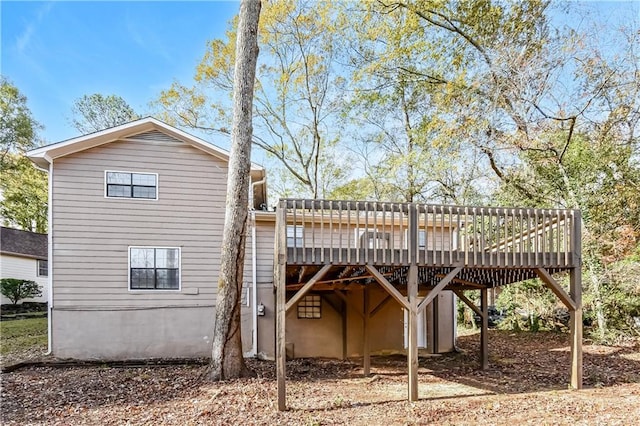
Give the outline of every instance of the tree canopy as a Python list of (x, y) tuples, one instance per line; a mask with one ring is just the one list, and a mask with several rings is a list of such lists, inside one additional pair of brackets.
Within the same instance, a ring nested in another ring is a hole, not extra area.
[(85, 95), (75, 100), (72, 109), (73, 116), (70, 121), (77, 130), (83, 134), (91, 133), (113, 127), (138, 119), (138, 115), (121, 96), (113, 95), (109, 95), (105, 96), (98, 93), (90, 95)]

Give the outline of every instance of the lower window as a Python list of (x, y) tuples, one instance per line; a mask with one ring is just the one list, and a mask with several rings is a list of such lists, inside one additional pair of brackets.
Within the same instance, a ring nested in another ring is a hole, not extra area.
[(129, 247), (129, 288), (133, 290), (180, 290), (180, 248), (175, 248)]
[(297, 315), (299, 319), (320, 319), (322, 315), (321, 314), (321, 296), (316, 294), (304, 296), (298, 303), (297, 308)]

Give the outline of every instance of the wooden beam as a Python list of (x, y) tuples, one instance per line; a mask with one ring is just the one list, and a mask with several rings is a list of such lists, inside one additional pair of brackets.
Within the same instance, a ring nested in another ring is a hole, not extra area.
[(420, 303), (418, 306), (418, 310), (420, 310), (433, 301), (435, 297), (439, 294), (441, 290), (449, 284), (454, 278), (464, 267), (458, 266), (448, 273), (429, 293)]
[(409, 335), (408, 344), (408, 397), (409, 401), (418, 401), (418, 338), (417, 327), (418, 305), (418, 268), (416, 264), (412, 264), (409, 268), (408, 279), (408, 291), (410, 307), (408, 317), (409, 321), (408, 328)]
[(365, 377), (370, 376), (370, 333), (369, 326), (370, 314), (369, 310), (370, 296), (370, 286), (365, 286), (363, 293), (363, 313), (364, 311), (363, 320), (363, 373)]
[(576, 304), (571, 298), (555, 279), (550, 275), (546, 269), (542, 268), (536, 268), (535, 271), (540, 278), (547, 286), (551, 290), (555, 293), (555, 294), (570, 311), (576, 311)]
[(582, 340), (583, 331), (582, 308), (582, 282), (581, 261), (582, 255), (581, 226), (582, 228), (581, 212), (575, 209), (572, 216), (571, 245), (571, 252), (573, 256), (573, 268), (570, 272), (570, 292), (572, 299), (575, 304), (575, 310), (570, 311), (571, 365), (571, 373), (570, 384), (573, 389), (582, 389), (583, 383), (583, 363)]
[(391, 295), (387, 295), (376, 307), (371, 310), (370, 316), (373, 317), (391, 300), (392, 300), (392, 296)]
[(408, 310), (409, 308), (409, 303), (405, 297), (392, 285), (388, 281), (376, 268), (371, 265), (364, 265), (368, 271), (372, 274), (377, 282), (404, 308)]
[(461, 290), (456, 289), (452, 291), (457, 295), (457, 297), (461, 300), (480, 317), (482, 316), (482, 312), (481, 309), (476, 306), (471, 300), (467, 298)]
[(304, 281), (304, 277), (308, 268), (308, 266), (304, 265), (300, 267), (300, 268), (298, 276), (298, 280), (299, 282), (303, 282)]
[(276, 286), (276, 365), (277, 381), (278, 411), (284, 411), (287, 409), (286, 404), (286, 328), (285, 324), (286, 316), (286, 265), (287, 261), (286, 257), (287, 253), (286, 248), (286, 211), (283, 200), (278, 205), (276, 220), (276, 240), (275, 247), (276, 253), (274, 275), (274, 282)]
[[(337, 283), (341, 283), (351, 281), (355, 281), (369, 279), (374, 279), (375, 277), (371, 275), (365, 275), (361, 276), (354, 276), (347, 278), (338, 278), (327, 280), (320, 280), (316, 282), (316, 285)], [(288, 290), (296, 290), (304, 287), (305, 283), (299, 282), (301, 283), (288, 284), (287, 287)], [(392, 273), (386, 273), (382, 276), (388, 276), (393, 275)]]
[(482, 370), (486, 370), (488, 367), (488, 288), (483, 288), (485, 289), (480, 290), (481, 298), (481, 325), (480, 360), (480, 366)]
[(351, 308), (362, 318), (364, 318), (364, 314), (361, 309), (348, 298), (341, 292), (336, 290), (335, 293), (337, 295)]
[(339, 314), (341, 313), (341, 309), (330, 299), (328, 298), (326, 294), (320, 294), (321, 299), (325, 301), (335, 312)]
[[(459, 284), (466, 286), (476, 289), (481, 289), (487, 287), (484, 285), (480, 284), (462, 279), (458, 278), (454, 278), (451, 282)], [(442, 279), (447, 275), (441, 274), (436, 274), (436, 278)]]
[(285, 311), (288, 311), (300, 301), (305, 295), (313, 286), (313, 285), (325, 275), (332, 266), (331, 264), (326, 264), (294, 295), (286, 304)]

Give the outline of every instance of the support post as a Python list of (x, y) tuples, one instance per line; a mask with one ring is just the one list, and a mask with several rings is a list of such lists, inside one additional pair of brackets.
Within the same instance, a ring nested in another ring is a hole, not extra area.
[(480, 290), (481, 308), (482, 313), (481, 317), (481, 321), (480, 354), (480, 366), (482, 370), (488, 369), (488, 289), (484, 288)]
[(418, 268), (416, 264), (412, 264), (409, 268), (408, 281), (409, 311), (409, 325), (408, 330), (409, 334), (408, 345), (408, 397), (409, 401), (418, 401), (418, 337), (417, 332), (418, 300)]
[(347, 360), (347, 333), (348, 317), (347, 302), (342, 299), (341, 308), (341, 312), (342, 344), (342, 360)]
[(370, 312), (370, 287), (366, 284), (363, 291), (364, 292), (363, 301), (363, 309), (364, 313), (363, 320), (363, 373), (365, 377), (370, 375), (370, 332), (369, 328)]
[(286, 404), (286, 329), (285, 325), (286, 313), (286, 205), (281, 200), (278, 207), (278, 211), (276, 219), (276, 229), (275, 260), (274, 283), (276, 286), (276, 367), (277, 379), (278, 411), (284, 411), (287, 409)]
[(575, 310), (570, 310), (571, 366), (571, 373), (570, 384), (573, 389), (582, 389), (583, 383), (583, 364), (582, 341), (583, 330), (582, 309), (582, 282), (581, 265), (582, 261), (581, 250), (581, 214), (579, 210), (574, 210), (573, 215), (573, 224), (571, 243), (571, 249), (573, 257), (573, 268), (570, 272), (570, 295), (575, 305)]
[(432, 316), (433, 326), (433, 338), (432, 340), (433, 344), (432, 348), (431, 353), (435, 354), (439, 354), (439, 298), (437, 295), (433, 300), (431, 304), (433, 317)]

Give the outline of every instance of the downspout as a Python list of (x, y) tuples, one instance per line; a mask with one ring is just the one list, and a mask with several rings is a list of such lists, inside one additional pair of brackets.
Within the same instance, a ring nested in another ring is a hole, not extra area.
[[(252, 348), (250, 354), (250, 356), (256, 357), (258, 353), (258, 331), (257, 292), (257, 260), (256, 225), (255, 206), (252, 205), (251, 216), (251, 226), (252, 262), (252, 317), (253, 321), (252, 334)], [(250, 195), (252, 200), (254, 200), (254, 188), (258, 185), (266, 183), (266, 176), (261, 181), (252, 182)]]
[(257, 324), (258, 320), (257, 305), (257, 274), (256, 233), (256, 229), (255, 210), (251, 210), (251, 214), (252, 230), (251, 234), (252, 244), (252, 301), (251, 299), (253, 324), (252, 331), (252, 345), (251, 356), (257, 356), (258, 346), (258, 337)]

